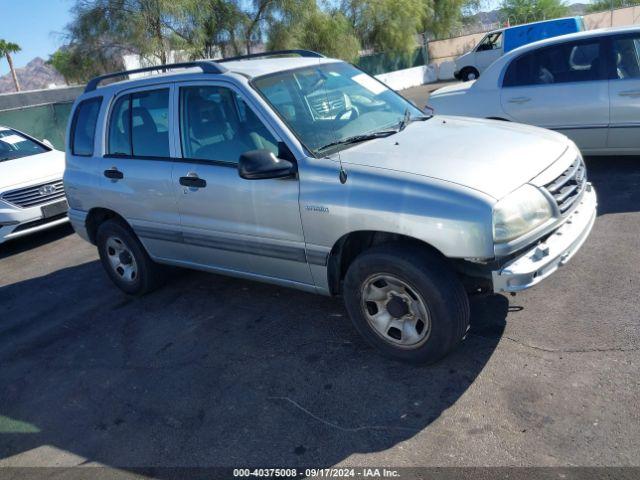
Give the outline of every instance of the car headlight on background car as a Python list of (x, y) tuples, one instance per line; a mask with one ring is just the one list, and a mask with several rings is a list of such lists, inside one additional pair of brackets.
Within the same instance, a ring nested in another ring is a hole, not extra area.
[(529, 184), (525, 184), (501, 200), (495, 205), (493, 213), (493, 223), (494, 241), (499, 242), (506, 242), (522, 236), (553, 217), (553, 208), (549, 201), (539, 189)]

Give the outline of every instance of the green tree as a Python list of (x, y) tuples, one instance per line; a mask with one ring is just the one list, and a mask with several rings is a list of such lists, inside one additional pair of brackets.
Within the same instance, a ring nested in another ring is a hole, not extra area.
[(473, 11), (478, 8), (480, 4), (480, 0), (433, 0), (425, 2), (427, 12), (420, 30), (431, 38), (445, 38), (451, 36), (452, 29), (459, 28), (462, 24), (463, 15), (468, 15)]
[[(65, 81), (68, 85), (86, 82), (87, 80), (104, 72), (96, 68), (95, 62), (90, 57), (82, 54), (78, 48), (65, 46), (52, 54), (47, 62), (50, 65), (64, 77)], [(113, 69), (117, 69), (116, 64)]]
[(351, 23), (362, 44), (365, 48), (381, 52), (408, 52), (413, 50), (417, 44), (416, 35), (420, 32), (429, 12), (429, 5), (423, 0), (345, 0), (342, 5), (342, 10)]
[(501, 8), (501, 12), (504, 18), (512, 24), (526, 23), (556, 18), (568, 15), (569, 9), (564, 0), (503, 0)]
[(167, 29), (174, 34), (173, 44), (178, 48), (185, 50), (191, 58), (213, 58), (223, 55), (230, 48), (233, 54), (239, 54), (244, 50), (243, 33), (246, 16), (235, 2), (224, 0), (183, 0), (175, 3), (166, 13), (164, 18)]
[(313, 50), (332, 57), (339, 58), (352, 62), (358, 58), (360, 50), (360, 43), (352, 26), (343, 13), (338, 10), (332, 10), (324, 11), (311, 5), (311, 9), (302, 16), (297, 16), (294, 21), (278, 21), (271, 24), (268, 33), (269, 41), (267, 45), (269, 50), (276, 50), (297, 48)]
[(4, 56), (8, 62), (9, 66), (13, 79), (16, 91), (18, 92), (20, 91), (20, 87), (15, 68), (13, 63), (12, 54), (21, 51), (21, 48), (18, 44), (0, 39), (0, 56)]

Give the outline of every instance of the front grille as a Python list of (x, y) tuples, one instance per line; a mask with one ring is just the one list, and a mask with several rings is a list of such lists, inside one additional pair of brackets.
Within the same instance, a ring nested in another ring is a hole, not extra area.
[(5, 201), (22, 208), (26, 208), (45, 204), (55, 200), (64, 199), (65, 195), (62, 179), (57, 181), (50, 182), (11, 191), (3, 194), (0, 198)]
[(587, 181), (586, 167), (581, 157), (577, 157), (573, 164), (555, 180), (544, 186), (547, 190), (554, 198), (562, 215), (568, 213), (572, 205), (580, 198), (586, 187)]

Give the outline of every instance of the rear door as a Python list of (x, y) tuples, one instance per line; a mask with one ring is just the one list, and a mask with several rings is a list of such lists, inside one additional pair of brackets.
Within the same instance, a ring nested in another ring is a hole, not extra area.
[(501, 103), (510, 120), (553, 129), (565, 134), (575, 141), (580, 148), (585, 151), (602, 149), (606, 147), (609, 118), (609, 89), (606, 48), (600, 37), (580, 41), (560, 43), (527, 52), (514, 59), (506, 68), (501, 91)]
[(172, 107), (170, 101), (173, 85), (167, 84), (126, 91), (113, 99), (108, 113), (105, 153), (100, 160), (99, 177), (102, 204), (123, 216), (132, 227), (153, 257), (172, 258), (179, 254), (179, 216), (172, 181), (172, 153), (171, 131)]
[(266, 149), (277, 155), (279, 139), (244, 96), (230, 83), (181, 83), (174, 99), (179, 112), (179, 146), (182, 158), (175, 164), (173, 186), (180, 212), (183, 241), (187, 247), (186, 258), (190, 263), (229, 273), (245, 274), (308, 285), (313, 283), (306, 259), (304, 238), (299, 207), (299, 178), (248, 180), (239, 177), (237, 166), (240, 155), (249, 150)]
[(640, 33), (633, 34), (617, 35), (611, 38), (614, 66), (610, 83), (611, 113), (610, 127), (607, 147), (633, 153), (640, 153)]

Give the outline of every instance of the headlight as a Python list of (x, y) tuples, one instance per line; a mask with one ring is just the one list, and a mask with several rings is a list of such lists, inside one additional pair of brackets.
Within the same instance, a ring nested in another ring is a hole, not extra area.
[(499, 201), (494, 208), (493, 221), (494, 241), (499, 242), (505, 242), (521, 236), (547, 221), (553, 216), (553, 210), (549, 201), (539, 189), (531, 185), (526, 184)]

